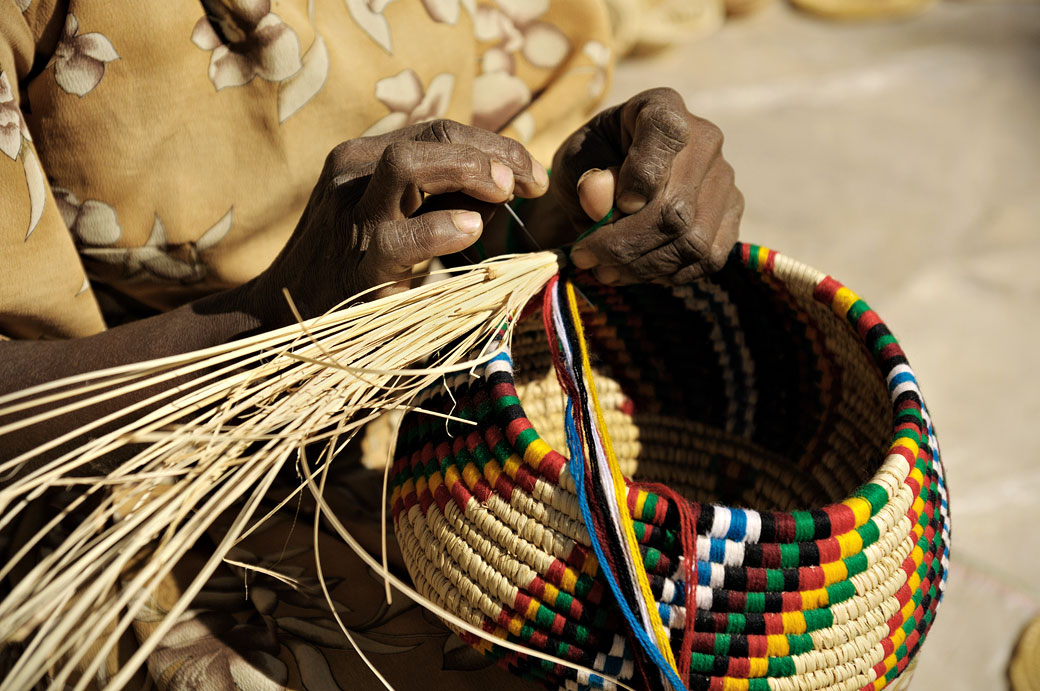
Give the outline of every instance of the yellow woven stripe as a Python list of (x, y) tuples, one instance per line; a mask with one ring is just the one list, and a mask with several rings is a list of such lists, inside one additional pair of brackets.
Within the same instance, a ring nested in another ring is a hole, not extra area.
[(802, 610), (818, 609), (829, 605), (829, 598), (825, 588), (803, 591), (801, 592), (802, 606)]
[[(767, 635), (767, 655), (770, 657), (785, 657), (789, 655), (790, 651), (789, 643), (786, 635), (774, 635)], [(804, 619), (803, 621), (803, 631), (804, 629)]]
[(635, 507), (635, 514), (641, 517), (643, 511), (646, 499), (647, 499), (648, 493), (642, 490), (638, 490), (637, 497)]
[(525, 615), (528, 620), (534, 621), (537, 617), (538, 612), (540, 608), (540, 603), (533, 598), (529, 600)]
[(906, 437), (901, 437), (893, 442), (890, 447), (890, 453), (899, 448), (904, 448), (911, 452), (913, 458), (917, 458), (919, 451), (919, 445), (913, 439)]
[[(782, 619), (784, 634), (801, 634), (806, 632), (807, 625), (803, 613), (799, 612), (782, 612)], [(786, 636), (777, 636), (777, 638), (782, 640), (784, 649), (788, 649), (788, 642)], [(788, 655), (788, 651), (778, 654), (784, 656)]]
[(841, 556), (843, 559), (857, 554), (862, 551), (863, 543), (861, 535), (857, 531), (852, 531), (836, 537), (841, 550)]
[(543, 594), (545, 600), (551, 603), (555, 603), (559, 596), (560, 591), (555, 586), (550, 583), (546, 582), (544, 586), (544, 590)]
[(444, 476), (444, 480), (448, 485), (450, 487), (461, 481), (458, 470), (456, 466), (449, 466), (445, 471)]
[(568, 302), (581, 355), (583, 375), (588, 387), (589, 398), (592, 402), (612, 478), (620, 516), (620, 522), (628, 547), (640, 590), (648, 610), (652, 628), (660, 651), (677, 676), (681, 677), (671, 648), (670, 637), (663, 624), (643, 564), (626, 499), (627, 487), (619, 468), (599, 402), (573, 283), (567, 281), (566, 288)]
[(882, 676), (874, 681), (873, 684), (875, 691), (880, 691), (887, 685), (887, 680)]
[(846, 314), (854, 303), (859, 299), (858, 296), (846, 287), (840, 287), (836, 293), (832, 303), (832, 307), (836, 312), (842, 316)]
[(846, 580), (848, 577), (848, 572), (847, 567), (844, 561), (837, 561), (820, 565), (824, 573), (825, 582), (825, 586)]
[(899, 647), (904, 641), (906, 637), (906, 633), (902, 627), (898, 627), (894, 633), (891, 637), (891, 641), (894, 649)]
[(723, 691), (746, 691), (749, 687), (749, 681), (746, 679), (739, 679), (727, 677), (723, 679)]
[(428, 481), (429, 486), (431, 493), (435, 492), (437, 488), (441, 486), (443, 483), (441, 476), (439, 472), (434, 472), (429, 476)]
[(505, 472), (513, 479), (516, 479), (518, 469), (522, 461), (518, 455), (512, 453), (506, 461), (504, 467)]
[(527, 464), (535, 468), (539, 466), (543, 458), (551, 451), (551, 447), (543, 440), (539, 438), (529, 443), (524, 453), (524, 459)]
[(463, 469), (462, 474), (466, 482), (467, 486), (471, 488), (475, 486), (482, 476), (476, 465), (472, 463), (467, 463)]
[(496, 461), (489, 461), (485, 464), (484, 471), (484, 475), (489, 484), (494, 487), (501, 473), (501, 469)]
[(852, 510), (855, 517), (855, 527), (859, 527), (866, 523), (870, 517), (871, 507), (869, 502), (861, 497), (851, 497), (841, 502)]
[(561, 588), (567, 592), (573, 593), (576, 584), (577, 574), (573, 569), (568, 568), (565, 571), (561, 579)]
[(759, 246), (757, 253), (757, 265), (760, 269), (765, 266), (768, 259), (769, 249), (765, 247)]
[(752, 658), (749, 658), (749, 677), (753, 678), (764, 677), (768, 671), (768, 658)]
[(515, 636), (519, 636), (525, 623), (523, 619), (519, 617), (515, 616), (510, 619), (508, 630)]

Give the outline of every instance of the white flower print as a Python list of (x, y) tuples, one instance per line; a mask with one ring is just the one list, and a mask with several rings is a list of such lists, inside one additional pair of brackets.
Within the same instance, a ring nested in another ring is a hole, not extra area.
[(53, 192), (64, 221), (76, 240), (80, 255), (107, 263), (122, 265), (125, 278), (134, 278), (142, 276), (190, 283), (201, 280), (207, 275), (207, 267), (199, 253), (209, 250), (226, 236), (232, 225), (233, 209), (231, 209), (196, 241), (175, 245), (168, 244), (165, 225), (159, 216), (155, 216), (151, 233), (144, 245), (139, 247), (120, 247), (114, 246), (122, 237), (123, 231), (114, 208), (101, 201), (90, 199), (81, 202), (69, 189), (54, 187)]
[(31, 141), (30, 133), (16, 101), (14, 92), (5, 72), (0, 69), (0, 151), (13, 160), (17, 160), (22, 148), (22, 138)]
[[(387, 6), (396, 0), (343, 0), (352, 17), (361, 29), (374, 41), (389, 53), (393, 53), (391, 32), (389, 24), (383, 13)], [(423, 5), (430, 17), (436, 22), (454, 25), (458, 22), (463, 6), (472, 16), (476, 13), (476, 0), (422, 0)]]
[(611, 48), (604, 43), (594, 40), (589, 40), (583, 48), (584, 54), (591, 60), (595, 73), (588, 87), (589, 96), (594, 99), (598, 99), (604, 94), (607, 84), (606, 77), (611, 58)]
[(376, 85), (376, 98), (392, 111), (365, 131), (362, 136), (371, 136), (389, 132), (407, 125), (442, 117), (447, 111), (454, 88), (454, 75), (447, 73), (440, 73), (431, 80), (428, 88), (424, 89), (419, 77), (412, 69), (406, 69), (398, 74), (378, 81)]
[(351, 15), (360, 28), (364, 31), (378, 44), (388, 52), (392, 54), (392, 42), (389, 24), (383, 14), (384, 8), (395, 0), (344, 0)]
[(15, 93), (4, 70), (0, 70), (0, 151), (14, 161), (21, 157), (30, 204), (30, 215), (24, 240), (28, 239), (37, 226), (42, 215), (46, 198), (46, 185), (42, 169), (32, 147), (24, 143), (32, 143), (31, 134), (15, 99)]
[(473, 83), (474, 125), (494, 131), (498, 131), (516, 117), (530, 103), (532, 95), (526, 83), (516, 76), (516, 61), (518, 53), (529, 63), (537, 67), (551, 69), (560, 65), (570, 52), (570, 44), (566, 36), (556, 27), (539, 19), (549, 8), (549, 0), (497, 0), (495, 6), (482, 5), (477, 10), (474, 20), (474, 31), (478, 40), (497, 44), (484, 52), (481, 61), (481, 73)]
[(68, 13), (62, 36), (48, 65), (53, 68), (56, 82), (64, 91), (81, 97), (93, 90), (101, 81), (105, 73), (106, 64), (120, 58), (111, 42), (103, 34), (95, 32), (78, 35), (79, 24), (74, 14)]
[(456, 24), (460, 15), (460, 8), (464, 6), (471, 15), (475, 13), (476, 9), (475, 0), (422, 0), (424, 6), (431, 18), (438, 22), (452, 25)]
[(329, 72), (329, 54), (323, 38), (316, 33), (312, 45), (302, 59), (302, 67), (297, 73), (279, 84), (278, 103), (279, 121), (283, 122), (300, 109), (323, 88)]
[[(277, 15), (270, 11), (270, 0), (240, 0), (234, 4), (234, 12), (223, 4), (205, 3), (211, 14), (200, 18), (192, 32), (192, 42), (201, 49), (212, 51), (208, 74), (217, 90), (246, 84), (256, 76), (272, 82), (280, 82), (296, 74), (302, 67), (299, 41), (295, 31)], [(219, 35), (211, 22), (215, 22), (220, 30)]]
[(534, 66), (551, 69), (559, 65), (566, 57), (570, 49), (569, 41), (562, 31), (551, 24), (537, 19), (549, 9), (549, 0), (496, 0), (495, 6), (482, 6), (477, 10), (474, 25), (476, 37), (482, 42), (498, 42), (498, 47), (490, 49), (503, 51), (508, 54), (520, 51), (526, 60)]
[(72, 191), (55, 185), (52, 189), (58, 209), (67, 227), (81, 245), (100, 247), (117, 243), (123, 232), (114, 209), (106, 203), (91, 199), (81, 202)]

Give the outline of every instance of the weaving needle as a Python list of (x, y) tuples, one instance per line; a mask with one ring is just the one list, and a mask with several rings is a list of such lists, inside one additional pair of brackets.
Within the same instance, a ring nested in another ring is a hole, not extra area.
[(527, 227), (515, 211), (509, 204), (505, 204), (504, 206), (514, 220), (524, 233), (533, 246), (540, 251), (543, 249), (528, 229)]

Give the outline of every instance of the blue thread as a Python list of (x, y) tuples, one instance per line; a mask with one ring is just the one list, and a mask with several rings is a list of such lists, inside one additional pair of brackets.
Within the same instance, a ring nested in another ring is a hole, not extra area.
[(654, 643), (650, 639), (642, 624), (633, 613), (629, 604), (624, 598), (613, 574), (607, 566), (608, 562), (596, 535), (584, 488), (584, 467), (582, 461), (584, 457), (573, 414), (573, 401), (568, 399), (565, 415), (565, 425), (568, 449), (570, 453), (569, 468), (575, 482), (577, 496), (584, 523), (591, 538), (591, 543), (606, 579), (627, 623), (639, 642), (658, 668), (662, 670), (674, 688), (680, 691), (687, 691), (685, 686)]

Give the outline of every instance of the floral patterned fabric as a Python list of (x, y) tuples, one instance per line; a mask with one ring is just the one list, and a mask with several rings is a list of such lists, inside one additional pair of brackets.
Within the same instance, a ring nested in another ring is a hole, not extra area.
[[(267, 266), (291, 234), (329, 150), (342, 141), (442, 116), (486, 127), (522, 141), (546, 164), (563, 138), (590, 116), (607, 87), (611, 66), (608, 18), (599, 0), (149, 0), (131, 5), (82, 0), (0, 0), (0, 338), (65, 338), (91, 335), (124, 318), (129, 307), (162, 311), (250, 279)], [(315, 557), (306, 506), (293, 506), (243, 543), (231, 562), (261, 566), (278, 577), (233, 565), (214, 577), (154, 652), (134, 684), (171, 691), (253, 689), (376, 689), (378, 684), (335, 624), (315, 576)], [(382, 585), (338, 539), (319, 534), (326, 585), (361, 648), (396, 688), (521, 689), (530, 687), (471, 650), (436, 619), (402, 598), (385, 605)], [(380, 475), (348, 463), (331, 491), (338, 512), (373, 551), (378, 551)], [(200, 545), (155, 594), (154, 608), (141, 616), (95, 680), (100, 685), (127, 660), (188, 582), (207, 546)], [(0, 552), (12, 541), (11, 534), (0, 534)]]
[(342, 141), (442, 116), (478, 125), (519, 139), (547, 164), (556, 146), (591, 114), (607, 86), (611, 64), (609, 20), (601, 0), (153, 0), (126, 7), (85, 0), (0, 0), (0, 335), (18, 338), (85, 336), (116, 322), (113, 300), (161, 311), (248, 280), (269, 265), (292, 231), (329, 150)]

